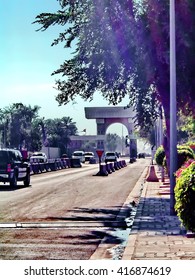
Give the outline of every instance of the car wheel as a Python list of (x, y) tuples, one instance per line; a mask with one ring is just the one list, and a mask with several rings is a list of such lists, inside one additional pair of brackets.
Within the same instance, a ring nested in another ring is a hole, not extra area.
[(24, 186), (27, 187), (30, 185), (30, 173), (28, 172), (24, 181)]
[(13, 187), (17, 187), (17, 178), (15, 173), (10, 181), (10, 186)]

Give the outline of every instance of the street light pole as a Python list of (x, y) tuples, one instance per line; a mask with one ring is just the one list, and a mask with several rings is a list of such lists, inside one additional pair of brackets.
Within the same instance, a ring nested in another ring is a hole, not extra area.
[(175, 188), (175, 175), (174, 175), (177, 169), (177, 137), (176, 116), (176, 110), (177, 112), (176, 103), (176, 50), (175, 37), (176, 39), (175, 32), (175, 0), (170, 0), (170, 213), (171, 215), (175, 215), (174, 204), (175, 206), (174, 186)]

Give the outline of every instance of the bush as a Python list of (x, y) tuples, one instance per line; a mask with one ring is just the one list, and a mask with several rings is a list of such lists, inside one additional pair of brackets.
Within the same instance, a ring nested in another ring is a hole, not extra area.
[(177, 170), (176, 175), (176, 179), (178, 179), (181, 175), (182, 172), (188, 167), (189, 167), (190, 164), (194, 162), (194, 159), (190, 159), (187, 161)]
[(155, 160), (157, 164), (158, 165), (163, 166), (163, 162), (165, 157), (165, 153), (164, 148), (163, 146), (159, 146), (156, 151), (155, 156)]
[(187, 150), (191, 155), (193, 158), (195, 155), (195, 154), (192, 148), (188, 145), (180, 145), (176, 147), (178, 148), (176, 149), (181, 150)]
[[(195, 154), (191, 148), (189, 146), (185, 145), (180, 145), (182, 146), (177, 146), (177, 153), (178, 157), (177, 162), (178, 162), (177, 167), (178, 170), (188, 159), (195, 159)], [(166, 159), (165, 152), (163, 146), (161, 146), (156, 150), (155, 157), (156, 163), (160, 166), (166, 166)]]
[(177, 169), (179, 169), (186, 161), (190, 159), (194, 159), (195, 158), (193, 150), (190, 147), (186, 146), (179, 146), (177, 149), (178, 152), (177, 157), (178, 155), (177, 162)]
[(190, 231), (195, 232), (195, 161), (192, 162), (192, 163), (179, 174), (176, 180), (175, 193), (175, 198), (176, 202), (175, 205), (175, 209), (180, 220), (185, 228)]

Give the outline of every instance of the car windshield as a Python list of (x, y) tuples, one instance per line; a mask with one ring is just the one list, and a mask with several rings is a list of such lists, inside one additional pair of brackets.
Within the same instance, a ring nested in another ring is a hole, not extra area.
[(93, 153), (91, 152), (86, 152), (85, 155), (93, 155)]
[(106, 156), (115, 156), (115, 153), (109, 152), (110, 153), (106, 153)]
[(35, 154), (31, 155), (33, 156), (43, 156), (43, 154), (41, 153), (37, 153)]
[(76, 152), (78, 153), (73, 153), (74, 156), (82, 156), (84, 154), (80, 153)]

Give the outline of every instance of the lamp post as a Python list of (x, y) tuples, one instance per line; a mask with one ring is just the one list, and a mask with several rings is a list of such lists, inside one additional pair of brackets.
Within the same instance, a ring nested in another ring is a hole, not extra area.
[(177, 166), (177, 137), (176, 116), (176, 109), (177, 111), (176, 104), (176, 56), (175, 35), (175, 0), (170, 0), (170, 214), (173, 215), (175, 214), (174, 208), (175, 202), (174, 190), (175, 184), (175, 177), (174, 173), (176, 172)]

